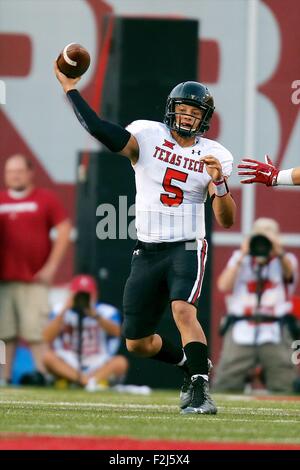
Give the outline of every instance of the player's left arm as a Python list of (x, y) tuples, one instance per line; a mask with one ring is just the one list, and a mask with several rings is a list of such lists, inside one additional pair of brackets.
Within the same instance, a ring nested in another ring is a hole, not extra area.
[(230, 228), (234, 224), (236, 211), (236, 205), (229, 191), (227, 183), (227, 177), (223, 175), (222, 165), (218, 159), (210, 154), (200, 159), (204, 162), (208, 174), (211, 176), (212, 180), (209, 184), (208, 189), (210, 196), (212, 199), (212, 206), (215, 217), (219, 225), (225, 228)]
[(133, 135), (121, 126), (102, 119), (96, 113), (89, 105), (80, 94), (76, 87), (80, 77), (73, 79), (67, 77), (62, 73), (59, 70), (56, 62), (54, 63), (54, 69), (56, 76), (67, 96), (80, 123), (91, 135), (106, 146), (111, 152), (116, 152), (129, 158), (133, 165), (137, 162), (139, 155), (139, 146), (137, 141)]

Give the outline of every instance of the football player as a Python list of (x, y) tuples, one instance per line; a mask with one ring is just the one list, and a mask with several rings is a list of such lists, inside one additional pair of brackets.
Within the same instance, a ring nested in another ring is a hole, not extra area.
[[(233, 158), (230, 152), (219, 143), (202, 137), (209, 127), (214, 110), (214, 100), (208, 88), (201, 83), (189, 81), (181, 83), (174, 87), (167, 100), (164, 122), (142, 120), (134, 121), (126, 129), (101, 119), (89, 106), (76, 89), (77, 79), (68, 78), (60, 72), (55, 64), (55, 72), (79, 120), (88, 132), (114, 152), (118, 152), (129, 159), (135, 172), (136, 186), (136, 224), (138, 241), (133, 256), (130, 274), (124, 290), (124, 320), (123, 329), (128, 350), (143, 357), (148, 357), (183, 367), (188, 376), (181, 394), (181, 414), (216, 414), (217, 408), (209, 395), (208, 382), (208, 371), (209, 367), (206, 338), (197, 317), (197, 303), (201, 290), (207, 253), (205, 234), (204, 204), (209, 192), (216, 221), (224, 228), (232, 227), (235, 217), (235, 203), (228, 189), (227, 180), (232, 170)], [(182, 348), (156, 333), (158, 324), (168, 302), (181, 337)]]
[(300, 185), (300, 167), (292, 168), (285, 170), (278, 170), (274, 165), (271, 159), (266, 155), (265, 158), (265, 163), (256, 160), (245, 158), (241, 161), (244, 163), (238, 165), (238, 168), (244, 170), (237, 173), (241, 176), (250, 176), (252, 177), (240, 181), (244, 184), (261, 183), (267, 186), (290, 185)]

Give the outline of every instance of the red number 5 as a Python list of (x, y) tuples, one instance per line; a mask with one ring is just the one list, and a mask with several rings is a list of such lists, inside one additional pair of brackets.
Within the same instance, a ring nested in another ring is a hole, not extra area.
[(171, 168), (167, 168), (164, 177), (162, 184), (165, 191), (172, 194), (173, 196), (166, 194), (160, 194), (160, 200), (164, 205), (171, 206), (178, 206), (182, 203), (183, 199), (183, 192), (181, 188), (170, 183), (172, 179), (177, 181), (186, 182), (188, 174)]

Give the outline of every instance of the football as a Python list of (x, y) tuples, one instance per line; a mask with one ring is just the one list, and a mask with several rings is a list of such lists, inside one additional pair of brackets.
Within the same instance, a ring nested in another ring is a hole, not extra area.
[(64, 48), (60, 54), (57, 59), (57, 65), (60, 71), (65, 75), (70, 78), (76, 78), (83, 75), (89, 67), (90, 63), (90, 56), (88, 51), (84, 47), (79, 44), (75, 43), (70, 43)]

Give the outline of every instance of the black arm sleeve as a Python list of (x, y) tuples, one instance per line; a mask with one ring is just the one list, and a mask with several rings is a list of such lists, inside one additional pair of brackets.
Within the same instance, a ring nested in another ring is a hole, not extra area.
[(71, 104), (78, 119), (84, 128), (94, 137), (114, 152), (119, 152), (126, 146), (131, 136), (131, 134), (125, 129), (120, 126), (101, 119), (99, 117), (90, 107), (82, 97), (78, 91), (74, 89), (67, 92), (67, 96)]

